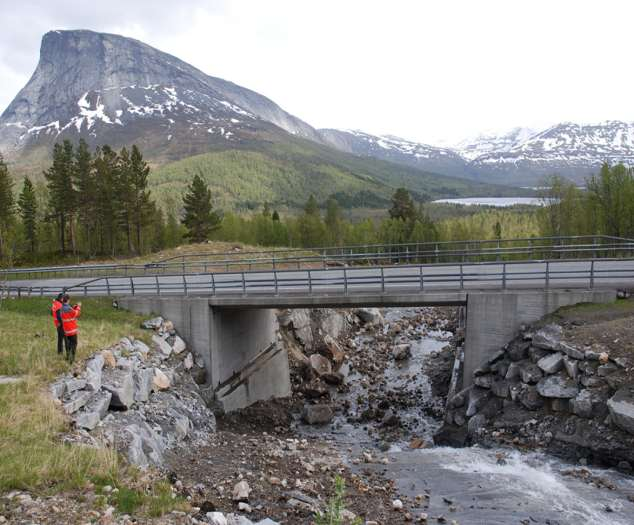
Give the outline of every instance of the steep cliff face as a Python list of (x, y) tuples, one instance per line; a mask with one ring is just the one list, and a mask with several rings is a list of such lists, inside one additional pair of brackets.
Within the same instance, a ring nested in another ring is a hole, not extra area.
[(32, 77), (0, 117), (0, 148), (10, 154), (32, 145), (49, 144), (62, 136), (83, 137), (93, 143), (106, 142), (120, 145), (135, 139), (151, 147), (168, 146), (187, 140), (194, 144), (245, 140), (260, 131), (276, 132), (271, 124), (295, 135), (319, 141), (319, 136), (312, 127), (286, 112), (266, 97), (227, 81), (209, 76), (179, 59), (133, 39), (89, 31), (52, 31), (43, 36), (38, 66)]

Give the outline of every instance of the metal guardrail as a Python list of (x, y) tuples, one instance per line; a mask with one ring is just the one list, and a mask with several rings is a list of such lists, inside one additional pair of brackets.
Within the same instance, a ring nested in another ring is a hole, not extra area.
[[(577, 236), (573, 237), (547, 237), (528, 239), (529, 244), (517, 246), (502, 247), (499, 243), (510, 243), (512, 240), (496, 240), (388, 245), (368, 245), (338, 248), (342, 253), (278, 257), (279, 253), (290, 253), (289, 251), (253, 252), (240, 252), (241, 258), (230, 258), (194, 261), (176, 261), (172, 258), (165, 261), (142, 264), (113, 264), (83, 265), (0, 270), (0, 275), (7, 280), (79, 276), (83, 277), (124, 275), (132, 276), (174, 273), (191, 274), (223, 271), (228, 272), (232, 269), (251, 271), (255, 269), (306, 268), (352, 265), (402, 264), (440, 262), (467, 262), (512, 260), (527, 259), (559, 259), (563, 257), (602, 258), (634, 255), (634, 240), (601, 236)], [(479, 248), (463, 249), (451, 249), (450, 246), (465, 243), (478, 243)], [(575, 244), (570, 242), (591, 239), (593, 243)], [(269, 256), (244, 258), (246, 254), (263, 254)], [(363, 251), (370, 248), (385, 250), (372, 252)], [(527, 241), (527, 239), (515, 239), (514, 243)], [(196, 257), (195, 253), (178, 257)]]
[[(239, 296), (246, 297), (306, 294), (345, 295), (375, 293), (419, 293), (426, 290), (497, 290), (529, 288), (547, 289), (554, 288), (575, 288), (634, 287), (634, 258), (624, 259), (600, 259), (548, 261), (391, 266), (355, 268), (287, 270), (241, 272), (226, 274), (186, 274), (97, 278), (68, 288), (68, 292), (75, 295), (96, 296), (147, 295)], [(43, 296), (58, 292), (59, 288), (47, 286), (7, 286), (5, 294), (18, 297)]]

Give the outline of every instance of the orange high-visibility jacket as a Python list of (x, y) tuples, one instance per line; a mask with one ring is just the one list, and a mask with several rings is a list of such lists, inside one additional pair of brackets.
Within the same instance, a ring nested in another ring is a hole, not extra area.
[(57, 312), (63, 307), (62, 302), (55, 299), (53, 301), (51, 309), (54, 325), (57, 328), (59, 325), (59, 321), (57, 316)]
[(64, 333), (67, 336), (72, 336), (78, 334), (78, 325), (77, 320), (81, 313), (81, 307), (78, 305), (72, 307), (69, 305), (65, 305), (62, 307), (62, 311), (61, 315)]

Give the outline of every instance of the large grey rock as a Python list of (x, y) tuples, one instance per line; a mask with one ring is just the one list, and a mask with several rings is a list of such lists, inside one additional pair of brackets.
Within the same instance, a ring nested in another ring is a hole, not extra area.
[(521, 366), (520, 371), (521, 378), (524, 383), (533, 384), (537, 383), (543, 376), (542, 370), (535, 364), (526, 363)]
[(469, 419), (467, 427), (468, 435), (473, 437), (477, 436), (485, 427), (487, 422), (486, 416), (482, 414), (477, 414)]
[(611, 418), (616, 425), (630, 434), (634, 434), (634, 385), (630, 384), (619, 389), (607, 403)]
[(537, 389), (540, 395), (547, 398), (555, 398), (568, 399), (576, 397), (579, 391), (579, 388), (574, 380), (570, 379), (566, 374), (559, 374), (545, 377), (537, 383)]
[(375, 308), (360, 308), (356, 310), (355, 309), (355, 313), (364, 323), (374, 325), (382, 325), (384, 321), (379, 309)]
[(332, 373), (332, 366), (329, 360), (325, 357), (320, 354), (315, 353), (311, 355), (309, 359), (311, 368), (315, 374), (319, 376)]
[(134, 400), (138, 402), (146, 402), (148, 401), (153, 388), (154, 368), (141, 368), (134, 371)]
[(519, 399), (522, 405), (529, 410), (536, 410), (544, 406), (544, 399), (540, 396), (536, 386), (532, 385), (524, 385), (519, 395)]
[(87, 403), (92, 396), (92, 392), (85, 390), (79, 390), (66, 395), (63, 400), (63, 409), (66, 414), (73, 414)]
[(295, 336), (306, 349), (312, 349), (314, 344), (314, 339), (311, 320), (309, 310), (305, 309), (293, 309), (290, 313), (290, 322), (292, 325)]
[(185, 342), (180, 336), (176, 335), (172, 344), (172, 349), (174, 353), (178, 355), (179, 354), (183, 352), (186, 348), (186, 344)]
[(49, 390), (51, 395), (54, 399), (58, 399), (58, 400), (62, 398), (66, 391), (66, 384), (64, 379), (57, 380), (49, 386)]
[(87, 430), (93, 430), (107, 413), (110, 403), (112, 395), (109, 391), (102, 390), (101, 391), (93, 393), (90, 399), (81, 411), (77, 413), (73, 419), (77, 427), (86, 429)]
[(563, 367), (563, 354), (556, 352), (546, 356), (542, 358), (537, 362), (537, 366), (546, 374), (554, 374), (560, 371)]
[(136, 339), (133, 343), (133, 347), (134, 351), (139, 353), (144, 361), (147, 357), (149, 353), (150, 349), (143, 341)]
[(606, 377), (610, 375), (619, 370), (619, 367), (615, 364), (611, 362), (602, 365), (597, 368), (597, 375), (601, 377)]
[(563, 361), (566, 372), (570, 378), (576, 380), (579, 375), (579, 368), (578, 361), (575, 359), (567, 357), (564, 357)]
[(530, 342), (526, 341), (517, 341), (517, 340), (510, 343), (507, 349), (507, 355), (511, 361), (520, 361), (526, 359), (528, 356), (528, 350), (530, 346)]
[(85, 378), (86, 382), (86, 387), (94, 392), (100, 390), (102, 382), (102, 372), (104, 365), (104, 358), (101, 353), (97, 353), (92, 358), (87, 361), (86, 366)]
[(535, 332), (532, 339), (532, 345), (538, 348), (549, 350), (557, 350), (559, 344), (563, 335), (563, 331), (561, 326), (554, 324), (549, 324)]
[(172, 348), (166, 340), (162, 337), (156, 334), (151, 337), (153, 342), (159, 351), (162, 358), (165, 359), (169, 358), (172, 352)]
[(122, 429), (122, 434), (129, 442), (127, 450), (127, 456), (130, 463), (141, 468), (146, 468), (151, 464), (157, 466), (162, 466), (164, 461), (164, 453), (166, 448), (166, 444), (163, 438), (145, 422), (140, 421), (137, 423), (133, 423)]
[(573, 346), (568, 343), (564, 342), (560, 342), (558, 346), (557, 345), (557, 350), (565, 354), (569, 357), (573, 359), (579, 360), (583, 360), (585, 357), (585, 353)]
[(129, 368), (122, 369), (118, 368), (113, 370), (109, 370), (103, 374), (102, 381), (102, 388), (108, 391), (112, 394), (111, 403), (111, 407), (117, 409), (128, 409), (134, 404), (134, 391), (135, 393), (134, 383), (133, 370)]
[(506, 380), (511, 380), (516, 379), (521, 377), (521, 366), (516, 362), (514, 362), (509, 365), (505, 377)]
[(164, 321), (163, 317), (157, 316), (159, 317), (151, 318), (153, 319), (146, 320), (141, 323), (141, 327), (145, 329), (158, 330), (162, 325)]
[(480, 409), (484, 407), (491, 395), (490, 390), (475, 386), (469, 392), (467, 409), (466, 414), (467, 417), (470, 417), (476, 414)]
[(499, 379), (492, 382), (491, 387), (491, 392), (496, 396), (503, 399), (509, 397), (509, 382), (504, 379)]
[(551, 351), (536, 347), (532, 346), (529, 349), (529, 358), (533, 363), (537, 363), (539, 360), (548, 355), (552, 352)]
[(582, 389), (573, 400), (571, 398), (571, 410), (577, 416), (590, 419), (604, 416), (607, 410), (606, 405), (606, 393), (595, 389)]
[(311, 405), (306, 403), (302, 415), (302, 419), (307, 423), (311, 425), (325, 424), (331, 421), (334, 416), (334, 413), (332, 409), (329, 405), (321, 404)]
[(494, 376), (491, 374), (486, 374), (484, 375), (479, 375), (474, 377), (474, 384), (480, 387), (485, 388), (491, 388), (491, 386), (493, 382)]
[(84, 389), (86, 386), (86, 381), (87, 380), (83, 379), (72, 378), (65, 380), (65, 394), (69, 394), (78, 390)]

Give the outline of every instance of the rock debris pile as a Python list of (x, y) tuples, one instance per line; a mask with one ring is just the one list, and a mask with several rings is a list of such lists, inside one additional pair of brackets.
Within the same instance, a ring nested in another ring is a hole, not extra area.
[(205, 370), (203, 360), (189, 351), (184, 341), (176, 332), (171, 322), (158, 317), (143, 323), (143, 328), (153, 331), (150, 347), (140, 339), (125, 336), (116, 344), (91, 356), (86, 362), (84, 372), (77, 377), (67, 376), (60, 378), (50, 386), (51, 394), (73, 421), (77, 431), (67, 440), (84, 442), (96, 446), (112, 446), (125, 455), (131, 463), (140, 467), (164, 466), (164, 452), (186, 443), (190, 444), (205, 443), (209, 433), (215, 431), (215, 418), (203, 399), (200, 385), (205, 383)]
[(625, 357), (612, 357), (608, 352), (589, 347), (581, 347), (565, 340), (562, 327), (555, 323), (538, 328), (528, 328), (473, 373), (473, 385), (455, 394), (448, 400), (444, 427), (437, 436), (438, 441), (457, 445), (490, 439), (534, 447), (548, 447), (582, 457), (589, 457), (630, 471), (634, 462), (634, 383), (630, 382), (631, 363)]

